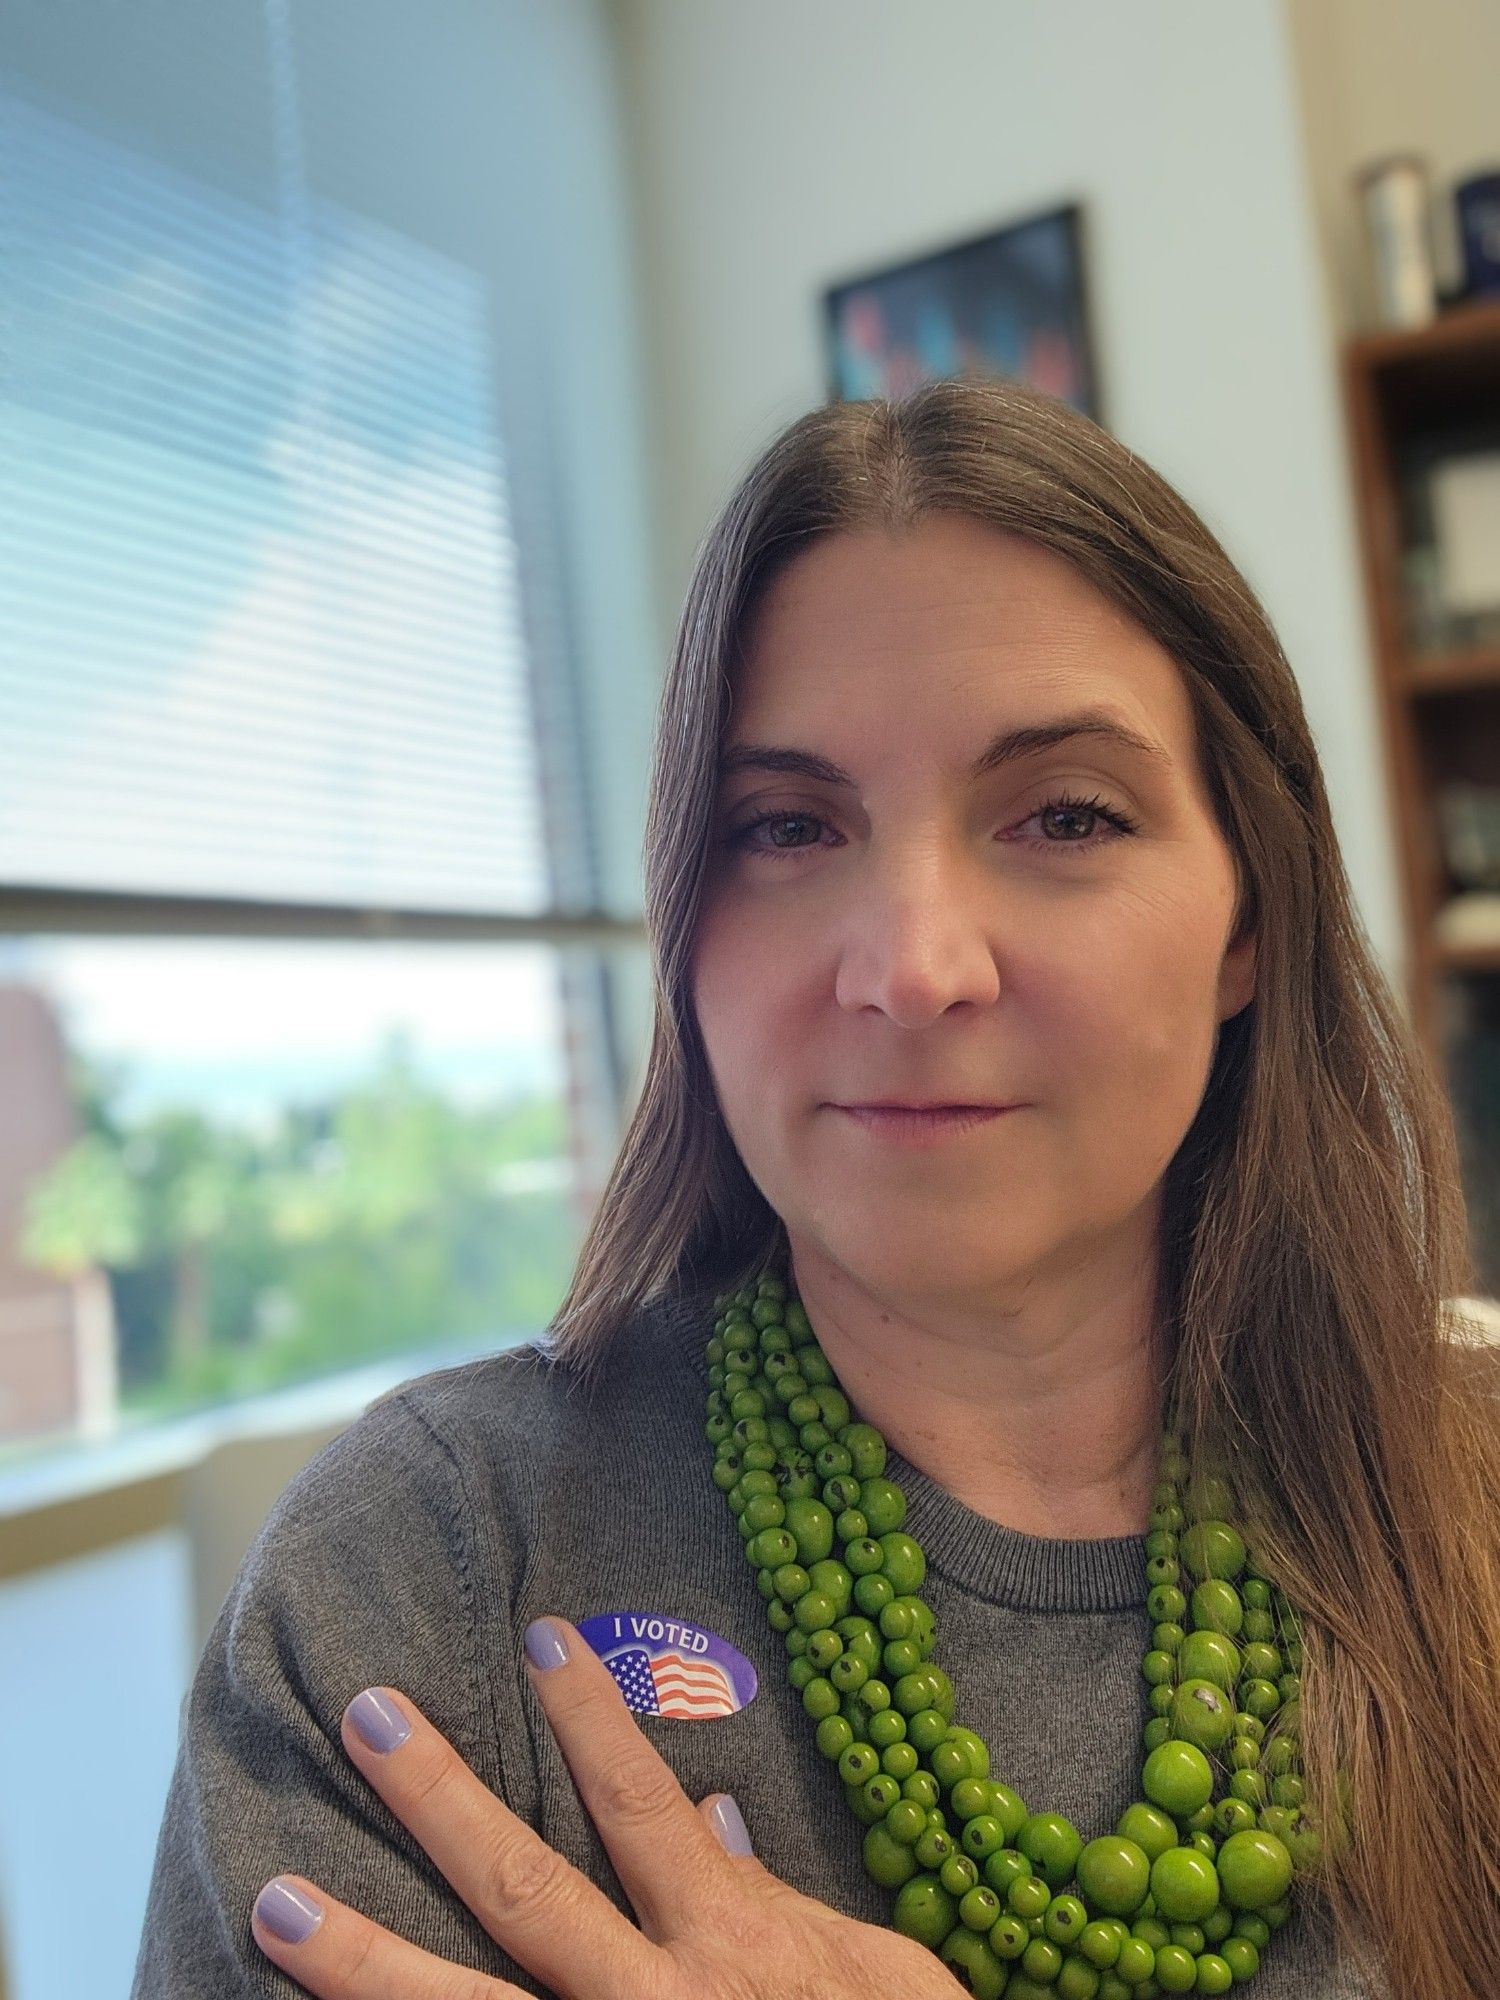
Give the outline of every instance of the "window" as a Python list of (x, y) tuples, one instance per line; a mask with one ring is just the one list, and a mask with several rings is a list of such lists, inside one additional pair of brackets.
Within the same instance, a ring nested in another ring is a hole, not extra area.
[[(551, 1316), (617, 1132), (635, 1049), (618, 1044), (619, 982), (642, 979), (629, 730), (648, 718), (650, 648), (618, 582), (638, 551), (600, 546), (575, 492), (584, 434), (601, 494), (628, 483), (626, 445), (584, 410), (577, 280), (558, 245), (608, 271), (609, 196), (548, 173), (568, 123), (549, 112), (571, 88), (577, 129), (598, 129), (597, 78), (568, 38), (568, 9), (234, 0), (88, 9), (26, 1), (0, 17), (0, 1094), (15, 1111), (0, 1134), (0, 1467), (389, 1355), (424, 1360), (532, 1336)], [(609, 621), (612, 657), (587, 641)]]

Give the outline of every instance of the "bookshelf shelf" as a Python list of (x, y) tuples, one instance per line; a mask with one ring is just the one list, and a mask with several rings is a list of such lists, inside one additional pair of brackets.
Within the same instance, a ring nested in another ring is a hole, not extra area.
[(1434, 466), (1468, 452), (1500, 449), (1500, 298), (1458, 303), (1425, 327), (1363, 334), (1346, 342), (1340, 357), (1365, 584), (1370, 611), (1386, 773), (1394, 817), (1406, 942), (1406, 994), (1414, 1026), (1449, 1090), (1461, 1139), (1475, 1245), (1492, 1290), (1500, 1285), (1500, 886), (1458, 876), (1444, 834), (1444, 808), (1463, 787), (1500, 787), (1500, 639), (1488, 618), (1461, 629), (1434, 602), (1435, 524), (1426, 481)]

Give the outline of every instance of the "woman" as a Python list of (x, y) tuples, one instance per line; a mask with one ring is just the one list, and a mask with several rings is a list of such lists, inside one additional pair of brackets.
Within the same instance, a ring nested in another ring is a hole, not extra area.
[[(746, 476), (701, 549), (660, 708), (645, 861), (659, 1013), (642, 1095), (561, 1309), (543, 1342), (420, 1378), (376, 1405), (293, 1481), (247, 1558), (198, 1667), (160, 1843), (134, 1993), (674, 1994), (903, 1994), (1220, 1992), (1253, 1976), (1261, 1996), (1479, 1997), (1500, 1977), (1495, 1359), (1446, 1300), (1472, 1287), (1450, 1117), (1358, 929), (1297, 685), (1261, 607), (1196, 514), (1108, 432), (1023, 386), (967, 378), (929, 384), (899, 404), (836, 404), (793, 423)], [(683, 1719), (652, 1698), (706, 1646), (738, 1674), (724, 1712)], [(636, 1648), (632, 1724), (599, 1657), (630, 1632), (669, 1631), (668, 1651)], [(790, 1365), (817, 1408), (775, 1402), (772, 1370)], [(529, 1648), (548, 1632), (570, 1650), (550, 1679)], [(840, 1506), (840, 1583), (817, 1507)], [(755, 1857), (719, 1854), (734, 1825), (735, 1801)]]

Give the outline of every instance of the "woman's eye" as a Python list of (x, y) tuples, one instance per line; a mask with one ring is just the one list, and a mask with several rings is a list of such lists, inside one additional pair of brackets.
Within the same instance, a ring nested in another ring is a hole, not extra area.
[(815, 843), (783, 840), (764, 844), (751, 839), (761, 828), (770, 826), (823, 827), (827, 823), (807, 813), (769, 810), (760, 814), (726, 837), (726, 845), (763, 855), (799, 851)]
[[(1029, 844), (1036, 846), (1094, 849), (1122, 835), (1134, 834), (1140, 824), (1128, 814), (1097, 797), (1086, 799), (1069, 796), (1058, 796), (1038, 807), (1022, 824), (1038, 819), (1060, 818), (1065, 825), (1083, 822), (1085, 829), (1083, 836), (1069, 831), (1057, 840), (1041, 836), (1030, 839)], [(1097, 830), (1102, 823), (1114, 830), (1101, 835)]]
[[(1101, 799), (1058, 795), (1034, 809), (1019, 825), (1041, 820), (1044, 825), (1063, 826), (1063, 833), (1023, 836), (1024, 844), (1034, 849), (1091, 851), (1120, 836), (1137, 832), (1139, 822)], [(760, 856), (778, 856), (810, 851), (819, 844), (817, 838), (782, 838), (760, 841), (755, 838), (762, 828), (822, 829), (828, 824), (815, 815), (804, 812), (768, 809), (725, 837), (725, 845)], [(1112, 831), (1100, 832), (1105, 825)]]

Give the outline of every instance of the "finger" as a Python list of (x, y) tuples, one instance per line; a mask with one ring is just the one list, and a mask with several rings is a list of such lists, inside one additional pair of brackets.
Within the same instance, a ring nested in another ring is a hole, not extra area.
[[(252, 1910), (251, 1931), (261, 1950), (318, 2000), (447, 2000), (456, 1990), (454, 1965), (396, 1936), (301, 1876), (287, 1875), (274, 1878), (263, 1887)], [(462, 1990), (474, 2000), (530, 2000), (521, 1987), (467, 1971)]]
[(542, 1670), (528, 1657), (528, 1671), (582, 1799), (606, 1847), (617, 1874), (649, 1937), (665, 1942), (701, 1927), (706, 1895), (725, 1892), (724, 1852), (668, 1765), (642, 1731), (609, 1669), (570, 1622), (559, 1618), (536, 1622), (553, 1625), (566, 1644), (566, 1660)]
[[(342, 1737), (347, 1753), (398, 1819), (407, 1827), (489, 1934), (552, 1991), (572, 1994), (594, 1990), (600, 1965), (608, 1964), (625, 1991), (654, 1991), (661, 1953), (605, 1894), (552, 1848), (485, 1785), (409, 1698), (384, 1687), (362, 1691), (343, 1712)], [(393, 1746), (377, 1750), (359, 1731), (360, 1718), (373, 1718), (375, 1738)]]

